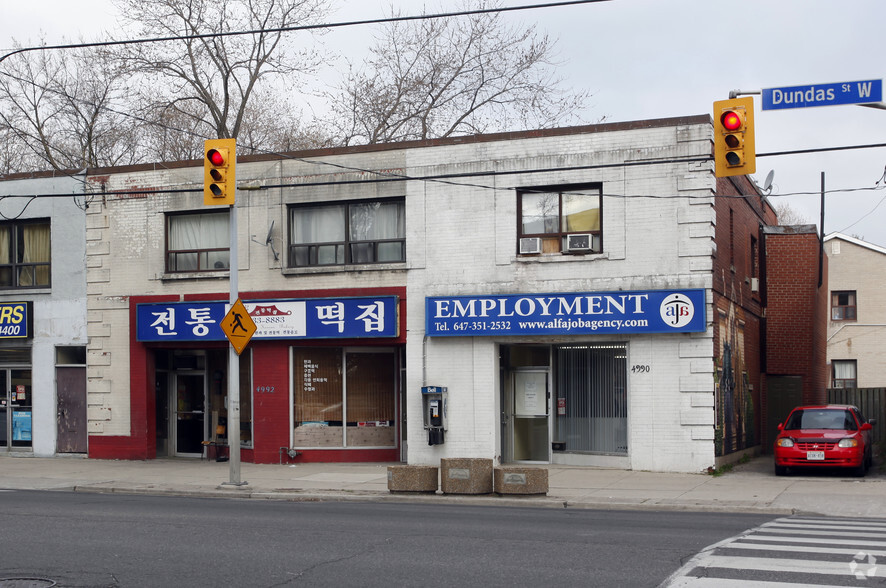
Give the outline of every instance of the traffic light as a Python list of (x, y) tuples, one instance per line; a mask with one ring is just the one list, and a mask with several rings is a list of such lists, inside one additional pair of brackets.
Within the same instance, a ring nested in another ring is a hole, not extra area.
[(755, 150), (753, 116), (753, 97), (747, 97), (718, 101), (713, 103), (715, 173), (716, 177), (723, 177), (755, 173), (756, 168), (755, 163)]
[(233, 205), (235, 201), (235, 176), (236, 154), (236, 139), (214, 139), (205, 141), (204, 148), (204, 205)]

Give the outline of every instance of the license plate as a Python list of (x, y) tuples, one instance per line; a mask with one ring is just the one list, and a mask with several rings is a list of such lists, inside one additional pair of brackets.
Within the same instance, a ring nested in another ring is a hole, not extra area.
[(825, 451), (808, 451), (806, 456), (808, 460), (825, 460)]

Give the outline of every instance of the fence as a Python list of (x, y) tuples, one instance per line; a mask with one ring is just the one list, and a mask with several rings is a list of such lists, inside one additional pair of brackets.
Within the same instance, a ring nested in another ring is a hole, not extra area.
[(886, 443), (886, 388), (849, 388), (841, 389), (827, 389), (827, 399), (829, 403), (854, 405), (860, 409), (866, 419), (876, 419), (876, 423), (873, 428), (874, 439), (884, 447)]

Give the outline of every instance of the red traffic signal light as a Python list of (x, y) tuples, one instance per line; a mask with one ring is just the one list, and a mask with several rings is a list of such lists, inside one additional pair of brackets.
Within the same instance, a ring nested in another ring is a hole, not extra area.
[(753, 119), (753, 101), (752, 97), (739, 98), (714, 102), (714, 146), (715, 176), (722, 177), (750, 174), (755, 172), (755, 149)]
[(235, 183), (236, 139), (215, 139), (206, 141), (204, 145), (204, 205), (234, 205), (236, 188)]
[(207, 152), (207, 158), (213, 166), (220, 166), (224, 165), (227, 156), (217, 149), (209, 149)]

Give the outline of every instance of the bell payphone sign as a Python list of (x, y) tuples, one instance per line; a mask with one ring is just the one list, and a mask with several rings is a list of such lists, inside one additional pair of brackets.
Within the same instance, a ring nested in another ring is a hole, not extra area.
[(426, 335), (434, 336), (576, 335), (601, 334), (678, 333), (702, 332), (706, 330), (705, 289), (606, 292), (430, 297), (426, 298)]
[(30, 338), (32, 334), (31, 324), (32, 320), (31, 303), (26, 301), (24, 302), (4, 302), (0, 303), (0, 339), (23, 339)]

